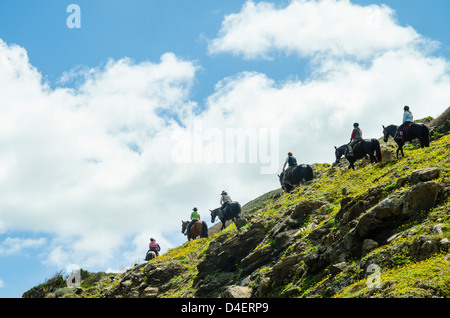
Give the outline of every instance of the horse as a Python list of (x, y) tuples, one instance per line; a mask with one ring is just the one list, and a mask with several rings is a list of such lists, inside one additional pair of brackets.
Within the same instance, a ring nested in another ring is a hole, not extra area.
[[(377, 139), (373, 139), (369, 140), (365, 139), (357, 143), (353, 148), (353, 156), (348, 156), (348, 144), (343, 145), (339, 148), (335, 147), (336, 162), (339, 163), (341, 156), (344, 155), (347, 160), (348, 160), (350, 164), (348, 169), (352, 168), (353, 170), (355, 169), (354, 164), (357, 160), (364, 158), (368, 154), (370, 157), (371, 163), (376, 163), (382, 161), (382, 157), (380, 144)], [(374, 153), (377, 153), (375, 158)]]
[(225, 229), (225, 224), (227, 220), (231, 220), (235, 221), (240, 218), (241, 214), (241, 206), (238, 202), (234, 201), (232, 202), (227, 204), (227, 205), (222, 212), (222, 208), (217, 208), (213, 210), (210, 210), (211, 214), (211, 222), (214, 223), (217, 216), (220, 220), (221, 220), (222, 224), (221, 230)]
[(309, 181), (313, 179), (313, 170), (311, 165), (305, 164), (301, 164), (287, 171), (286, 179), (284, 176), (285, 172), (283, 172), (279, 175), (278, 175), (281, 186), (284, 191), (289, 192), (292, 190), (295, 185), (299, 185), (302, 180)]
[(404, 158), (403, 146), (404, 146), (405, 142), (411, 142), (414, 138), (418, 138), (421, 144), (421, 148), (429, 147), (430, 143), (429, 129), (426, 125), (413, 123), (406, 126), (403, 130), (403, 141), (397, 134), (398, 126), (394, 125), (390, 125), (386, 127), (383, 125), (383, 129), (384, 141), (387, 142), (389, 138), (389, 135), (393, 137), (398, 146), (396, 153), (398, 159), (400, 150)]
[[(199, 220), (193, 224), (190, 228), (189, 233), (187, 233), (187, 237), (188, 241), (196, 239), (199, 235), (202, 239), (208, 237), (208, 228), (206, 222)], [(185, 234), (185, 232), (190, 221), (182, 221), (182, 233)]]
[(156, 253), (153, 251), (149, 250), (146, 255), (145, 260), (146, 261), (148, 261), (152, 259), (157, 257)]

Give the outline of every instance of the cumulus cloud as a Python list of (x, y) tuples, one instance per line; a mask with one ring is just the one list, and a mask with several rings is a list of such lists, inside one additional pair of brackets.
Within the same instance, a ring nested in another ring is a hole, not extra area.
[(23, 253), (24, 249), (34, 249), (43, 246), (46, 242), (46, 238), (33, 239), (29, 239), (15, 238), (7, 237), (0, 245), (0, 255), (7, 255)]
[[(0, 151), (0, 183), (2, 190), (0, 223), (3, 232), (11, 230), (45, 232), (57, 237), (48, 244), (50, 261), (60, 265), (70, 260), (92, 264), (113, 258), (112, 251), (127, 244), (124, 238), (144, 232), (161, 234), (172, 221), (154, 218), (166, 214), (170, 206), (160, 195), (166, 191), (160, 175), (168, 172), (171, 165), (169, 133), (164, 133), (181, 118), (188, 115), (196, 105), (187, 99), (197, 67), (194, 63), (181, 60), (171, 53), (164, 54), (159, 63), (144, 62), (136, 63), (126, 58), (116, 61), (109, 61), (105, 67), (86, 71), (86, 80), (76, 89), (60, 88), (50, 89), (36, 68), (30, 65), (25, 49), (15, 45), (10, 45), (0, 41), (0, 95), (4, 101), (1, 105), (0, 133), (3, 147)], [(9, 244), (3, 251), (12, 249)], [(163, 189), (157, 188), (159, 182)]]
[(409, 57), (388, 54), (374, 60), (370, 68), (354, 63), (343, 63), (333, 66), (332, 70), (323, 77), (305, 82), (287, 82), (280, 84), (259, 73), (243, 73), (226, 80), (219, 86), (216, 92), (209, 100), (209, 113), (216, 114), (222, 112), (230, 121), (239, 125), (250, 125), (256, 127), (274, 127), (280, 130), (279, 148), (281, 152), (293, 151), (303, 163), (329, 162), (333, 160), (331, 148), (348, 142), (353, 122), (358, 121), (363, 129), (365, 138), (378, 138), (381, 134), (381, 124), (400, 123), (402, 105), (409, 104), (414, 109), (416, 118), (424, 117), (428, 114), (437, 115), (443, 110), (448, 102), (450, 83), (448, 73), (448, 63), (441, 59), (421, 57)]
[(449, 61), (430, 55), (439, 44), (418, 34), (412, 27), (400, 25), (393, 10), (385, 5), (360, 6), (345, 0), (319, 0), (315, 1), (293, 0), (288, 5), (278, 6), (272, 3), (247, 1), (239, 12), (225, 16), (220, 30), (216, 38), (210, 41), (208, 46), (210, 54), (229, 53), (248, 59), (274, 59), (285, 53), (308, 59), (312, 71), (310, 75), (302, 81), (275, 82), (264, 74), (244, 72), (226, 79), (218, 84), (216, 92), (209, 99), (210, 111), (226, 113), (235, 121), (265, 126), (276, 125), (280, 130), (280, 150), (295, 152), (306, 161), (332, 160), (326, 154), (330, 145), (348, 142), (353, 122), (359, 121), (366, 138), (378, 138), (383, 123), (400, 123), (403, 105), (409, 104), (418, 118), (430, 115), (435, 116), (447, 107), (449, 96)]
[(274, 52), (283, 52), (287, 54), (296, 54), (303, 57), (311, 57), (321, 53), (338, 57), (343, 56), (350, 56), (361, 59), (367, 59), (385, 51), (399, 49), (408, 46), (416, 46), (422, 43), (431, 44), (421, 37), (412, 27), (399, 25), (396, 20), (394, 10), (384, 5), (361, 6), (353, 4), (347, 0), (294, 0), (284, 7), (279, 7), (272, 3), (262, 2), (256, 4), (252, 1), (247, 1), (240, 12), (228, 15), (224, 19), (217, 38), (209, 42), (209, 53), (221, 53), (226, 52), (242, 56), (247, 59), (258, 58), (272, 59)]

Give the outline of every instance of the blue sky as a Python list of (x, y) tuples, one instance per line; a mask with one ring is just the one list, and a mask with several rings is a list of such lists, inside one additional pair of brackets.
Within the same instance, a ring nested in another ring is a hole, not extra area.
[[(244, 60), (229, 55), (212, 56), (207, 54), (207, 39), (213, 39), (220, 28), (224, 15), (239, 11), (245, 1), (239, 0), (224, 1), (220, 0), (187, 2), (179, 1), (130, 1), (112, 0), (80, 1), (76, 2), (82, 10), (82, 28), (77, 30), (67, 28), (65, 22), (68, 15), (65, 8), (74, 1), (64, 1), (46, 0), (35, 2), (20, 0), (1, 2), (2, 39), (7, 42), (16, 43), (26, 48), (31, 62), (53, 84), (63, 73), (77, 65), (86, 65), (92, 67), (104, 64), (108, 58), (118, 59), (127, 56), (139, 61), (148, 60), (157, 60), (164, 52), (173, 52), (180, 56), (200, 62), (203, 69), (198, 75), (203, 84), (194, 86), (194, 93), (199, 99), (212, 93), (215, 83), (227, 76), (246, 70), (255, 70), (270, 74), (273, 79), (285, 79), (291, 76), (303, 76), (309, 72), (307, 61), (293, 57), (282, 55), (274, 61), (254, 60)], [(449, 4), (443, 0), (433, 1), (429, 3), (420, 0), (360, 1), (351, 2), (362, 5), (379, 4), (383, 3), (395, 9), (400, 25), (411, 25), (422, 35), (440, 41), (444, 46), (436, 53), (450, 56), (450, 48), (445, 45), (449, 39), (445, 17)], [(289, 1), (275, 1), (281, 6)]]
[[(221, 190), (227, 189), (232, 198), (244, 204), (258, 195), (278, 187), (276, 175), (279, 171), (286, 152), (294, 150), (301, 162), (332, 162), (333, 146), (347, 141), (353, 121), (362, 122), (365, 136), (379, 137), (381, 125), (400, 121), (403, 104), (411, 104), (415, 117), (436, 116), (449, 106), (449, 74), (450, 48), (448, 17), (450, 3), (444, 0), (340, 1), (245, 1), (229, 0), (159, 1), (121, 1), (1, 0), (0, 5), (0, 66), (5, 77), (0, 79), (1, 114), (0, 188), (5, 198), (0, 199), (0, 297), (21, 297), (22, 293), (59, 271), (80, 267), (90, 270), (118, 270), (145, 256), (149, 236), (156, 236), (164, 250), (182, 244), (186, 238), (179, 233), (179, 219), (187, 219), (194, 205), (207, 220), (208, 209), (217, 207)], [(247, 128), (258, 134), (258, 150), (266, 140), (270, 145), (270, 163), (278, 168), (265, 174), (260, 167), (267, 163), (261, 153), (249, 154), (244, 162), (226, 160), (229, 151), (222, 139), (230, 129)], [(68, 29), (66, 7), (73, 2), (81, 7), (81, 29)], [(203, 157), (196, 159), (195, 137), (200, 128), (203, 138)], [(318, 12), (316, 20), (307, 18)]]

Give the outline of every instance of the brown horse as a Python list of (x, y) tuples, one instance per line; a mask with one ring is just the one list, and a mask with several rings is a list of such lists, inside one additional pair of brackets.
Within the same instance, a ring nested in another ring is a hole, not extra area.
[[(195, 239), (199, 236), (202, 238), (208, 237), (208, 228), (206, 222), (200, 220), (196, 222), (190, 227), (190, 231), (187, 234), (188, 241), (192, 240), (190, 239)], [(190, 222), (191, 221), (182, 221), (182, 233), (185, 234), (185, 233), (187, 226)]]

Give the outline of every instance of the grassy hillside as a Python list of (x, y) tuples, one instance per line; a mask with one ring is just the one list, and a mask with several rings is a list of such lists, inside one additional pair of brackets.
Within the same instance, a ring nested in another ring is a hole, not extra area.
[[(325, 227), (329, 227), (328, 238), (345, 229), (337, 216), (341, 209), (341, 204), (347, 197), (365, 199), (370, 198), (371, 191), (380, 195), (378, 202), (393, 194), (404, 192), (411, 185), (403, 184), (400, 188), (396, 182), (408, 176), (415, 170), (430, 167), (438, 167), (441, 172), (440, 177), (432, 181), (446, 184), (446, 199), (430, 211), (420, 211), (413, 217), (404, 222), (399, 221), (392, 230), (393, 235), (397, 234), (398, 238), (387, 244), (382, 245), (362, 257), (349, 258), (342, 271), (333, 264), (314, 274), (286, 280), (280, 283), (276, 292), (269, 296), (281, 296), (286, 293), (296, 297), (365, 297), (378, 296), (382, 297), (431, 296), (450, 296), (450, 271), (448, 255), (448, 240), (450, 236), (450, 203), (448, 199), (448, 188), (450, 184), (450, 136), (448, 135), (433, 143), (429, 149), (409, 149), (407, 157), (382, 163), (377, 165), (367, 165), (354, 171), (349, 171), (340, 167), (333, 167), (327, 164), (314, 166), (321, 176), (310, 185), (301, 186), (291, 194), (286, 194), (259, 212), (261, 216), (274, 225), (300, 202), (309, 200), (329, 202), (324, 210), (303, 219), (304, 231), (297, 234), (295, 243), (291, 244), (279, 258), (283, 259), (298, 253), (308, 256), (320, 247), (317, 240), (312, 239), (313, 232)], [(444, 250), (438, 249), (430, 258), (419, 261), (412, 256), (409, 248), (422, 236), (431, 238), (434, 242), (443, 241)], [(365, 272), (369, 260), (374, 260), (381, 268), (381, 289), (368, 289), (367, 280), (369, 275)], [(260, 269), (273, 273), (273, 266)], [(271, 240), (269, 236), (263, 243), (270, 244)], [(300, 270), (290, 274), (300, 274)], [(437, 224), (439, 229), (433, 231)]]
[[(445, 120), (434, 132), (430, 148), (418, 149), (411, 143), (405, 147), (405, 158), (391, 158), (395, 147), (392, 141), (382, 145), (385, 159), (381, 164), (374, 165), (361, 161), (355, 171), (348, 170), (346, 165), (314, 164), (315, 180), (299, 186), (293, 192), (278, 195), (278, 189), (248, 203), (245, 210), (250, 222), (239, 232), (233, 222), (223, 231), (206, 238), (184, 243), (155, 259), (116, 276), (116, 282), (100, 285), (94, 294), (92, 287), (67, 297), (234, 297), (236, 289), (250, 297), (450, 297), (450, 202), (449, 198), (450, 174), (450, 148), (449, 121)], [(421, 208), (422, 197), (428, 199), (427, 189), (435, 189), (433, 200), (425, 208)], [(431, 168), (428, 176), (417, 175), (416, 170)], [(388, 204), (401, 201), (394, 209)], [(58, 296), (54, 290), (49, 296)], [(368, 271), (374, 265), (375, 271)]]

